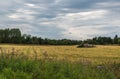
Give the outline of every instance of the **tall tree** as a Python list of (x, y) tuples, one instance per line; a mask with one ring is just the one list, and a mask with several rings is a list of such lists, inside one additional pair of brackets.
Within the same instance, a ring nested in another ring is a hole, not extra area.
[(21, 31), (19, 29), (13, 28), (15, 29), (11, 29), (10, 32), (10, 38), (12, 42), (13, 43), (21, 43)]
[(115, 35), (113, 42), (114, 40), (114, 44), (118, 44), (118, 35)]

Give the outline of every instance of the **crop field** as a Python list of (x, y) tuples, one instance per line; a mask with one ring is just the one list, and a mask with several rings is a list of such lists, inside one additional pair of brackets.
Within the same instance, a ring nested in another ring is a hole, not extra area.
[(7, 53), (11, 53), (13, 51), (17, 54), (23, 53), (29, 57), (29, 58), (33, 58), (36, 54), (37, 55), (37, 59), (40, 59), (46, 57), (50, 59), (63, 60), (65, 60), (73, 62), (85, 61), (86, 62), (95, 64), (99, 63), (97, 64), (108, 62), (110, 63), (117, 62), (119, 63), (120, 61), (120, 46), (97, 46), (94, 48), (77, 48), (77, 46), (33, 46), (25, 45), (27, 46), (21, 45), (0, 45), (0, 46), (2, 50), (3, 51)]
[(54, 79), (58, 78), (59, 79), (120, 79), (120, 55), (120, 46), (97, 46), (93, 48), (77, 48), (77, 46), (49, 46), (51, 45), (46, 46), (28, 45), (0, 45), (0, 79)]

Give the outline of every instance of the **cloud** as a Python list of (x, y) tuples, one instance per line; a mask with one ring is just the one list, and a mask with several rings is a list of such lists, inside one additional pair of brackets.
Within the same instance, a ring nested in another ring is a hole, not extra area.
[(15, 11), (18, 13), (30, 15), (28, 14), (36, 14), (37, 12), (31, 10), (19, 9)]
[(35, 7), (35, 5), (30, 3), (26, 3), (25, 5), (31, 7)]
[[(96, 19), (104, 17), (107, 13), (109, 11), (105, 10), (96, 10), (94, 11), (89, 11), (85, 12), (73, 13), (69, 13), (62, 17), (63, 18), (65, 18), (71, 20), (87, 20)], [(60, 18), (60, 17), (59, 16), (59, 18)]]
[(11, 28), (16, 27), (21, 29), (23, 33), (28, 33), (32, 35), (41, 36), (45, 38), (45, 37), (58, 39), (62, 38), (75, 39), (86, 39), (91, 38), (97, 36), (104, 36), (104, 35), (108, 36), (112, 36), (112, 37), (116, 34), (120, 35), (119, 31), (120, 29), (120, 14), (119, 16), (120, 11), (119, 6), (120, 8), (120, 1), (118, 0), (2, 0), (0, 4), (0, 28)]
[(16, 13), (14, 14), (8, 15), (9, 18), (17, 20), (32, 20), (33, 18), (34, 17), (26, 14), (21, 15), (20, 13)]
[(116, 7), (120, 6), (120, 3), (118, 2), (113, 2), (115, 1), (111, 2), (104, 2), (96, 3), (97, 6), (105, 7), (109, 8), (112, 7)]

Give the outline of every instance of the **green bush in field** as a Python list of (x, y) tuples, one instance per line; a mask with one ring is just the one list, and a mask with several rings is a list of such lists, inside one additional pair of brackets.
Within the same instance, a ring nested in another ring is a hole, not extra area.
[(17, 58), (14, 56), (9, 57), (7, 54), (5, 54), (0, 56), (0, 79), (118, 79), (120, 78), (118, 70), (120, 70), (120, 64), (116, 64), (110, 65), (105, 64), (103, 67), (99, 68), (95, 67), (97, 66), (88, 65), (84, 65), (81, 63), (76, 63), (74, 62), (72, 63), (64, 61), (60, 61), (54, 60), (52, 61), (48, 59), (35, 60), (33, 59), (27, 59), (21, 56), (25, 56), (23, 55), (17, 57)]

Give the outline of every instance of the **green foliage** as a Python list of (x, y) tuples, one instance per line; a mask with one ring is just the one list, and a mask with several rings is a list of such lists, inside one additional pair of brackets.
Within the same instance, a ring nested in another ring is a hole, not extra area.
[(81, 41), (72, 40), (64, 39), (60, 40), (48, 39), (47, 38), (43, 39), (40, 37), (33, 36), (25, 34), (22, 35), (20, 30), (15, 28), (11, 29), (0, 29), (0, 43), (8, 43), (23, 44), (30, 44), (45, 45), (75, 45), (80, 43)]
[(120, 37), (118, 40), (118, 44), (120, 45)]
[(19, 29), (13, 28), (15, 29), (8, 29), (2, 30), (1, 28), (0, 33), (0, 42), (3, 43), (21, 43), (21, 31)]
[(118, 70), (120, 70), (120, 64), (115, 63), (111, 64), (103, 64), (103, 67), (99, 68), (101, 67), (98, 68), (94, 65), (85, 65), (81, 63), (77, 63), (73, 62), (71, 63), (66, 61), (62, 61), (54, 60), (50, 61), (49, 59), (43, 59), (39, 60), (29, 59), (24, 58), (24, 55), (20, 56), (19, 56), (16, 58), (13, 54), (12, 58), (7, 55), (9, 54), (5, 54), (4, 52), (4, 54), (0, 56), (0, 79), (118, 79), (120, 78)]
[(91, 40), (93, 40), (93, 44), (95, 44), (104, 45), (113, 44), (113, 39), (109, 37), (96, 37)]
[(14, 28), (12, 29), (0, 29), (0, 43), (8, 43), (23, 44), (29, 44), (44, 45), (78, 45), (82, 43), (83, 42), (90, 44), (106, 45), (111, 44), (119, 44), (119, 39), (117, 35), (114, 35), (116, 36), (112, 39), (111, 37), (96, 37), (92, 39), (88, 39), (83, 41), (82, 42), (80, 38), (80, 41), (76, 40), (64, 39), (59, 40), (53, 39), (46, 39), (48, 38), (42, 39), (41, 37), (33, 36), (25, 34), (22, 35), (20, 29)]
[(119, 36), (115, 35), (114, 40), (114, 44), (118, 44), (118, 37)]

